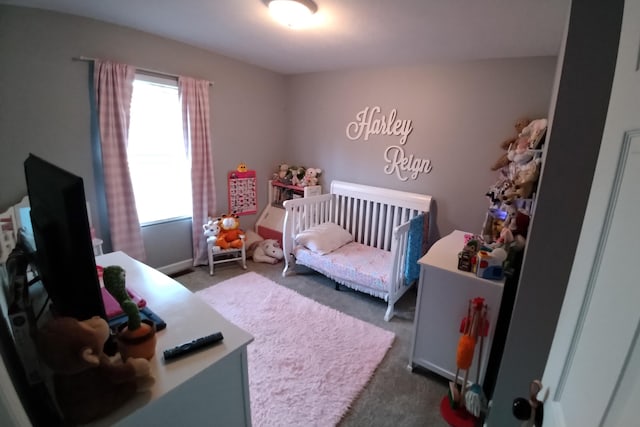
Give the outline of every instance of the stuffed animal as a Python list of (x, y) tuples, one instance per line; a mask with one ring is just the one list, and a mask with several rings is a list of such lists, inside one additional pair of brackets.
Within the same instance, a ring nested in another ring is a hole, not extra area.
[(291, 185), (300, 186), (305, 176), (306, 170), (304, 167), (300, 166), (293, 166), (289, 168), (289, 174), (291, 182), (290, 183)]
[(284, 254), (279, 244), (276, 240), (272, 239), (266, 239), (255, 243), (255, 245), (252, 249), (252, 259), (256, 262), (275, 264), (284, 258)]
[(533, 158), (533, 154), (529, 150), (529, 137), (525, 135), (523, 136), (519, 136), (513, 144), (507, 153), (507, 158), (512, 162), (516, 164), (522, 165), (527, 163)]
[(508, 139), (502, 142), (499, 146), (505, 151), (500, 157), (494, 164), (491, 168), (492, 172), (498, 170), (508, 165), (511, 161), (508, 157), (508, 152), (514, 143), (518, 138), (523, 130), (531, 121), (527, 118), (522, 118), (517, 120), (514, 126), (516, 131), (516, 136)]
[(503, 201), (510, 202), (517, 198), (524, 199), (530, 198), (535, 188), (539, 175), (540, 163), (540, 159), (536, 159), (519, 168), (519, 170), (513, 182), (513, 186), (506, 191)]
[(318, 168), (308, 168), (305, 173), (305, 175), (302, 181), (301, 186), (314, 186), (318, 184), (318, 179), (320, 175), (322, 172), (322, 170)]
[(244, 231), (239, 228), (240, 223), (238, 215), (234, 214), (224, 214), (217, 221), (220, 227), (220, 231), (216, 240), (216, 245), (223, 249), (233, 248), (238, 249), (243, 247)]
[(286, 178), (289, 171), (289, 165), (285, 163), (278, 165), (278, 169), (276, 173), (275, 172), (271, 180), (281, 181), (279, 182), (284, 182)]
[(506, 196), (513, 185), (513, 181), (505, 175), (501, 175), (497, 182), (490, 186), (489, 191), (485, 195), (490, 199), (490, 203), (492, 207), (496, 208), (500, 208), (503, 203), (506, 199)]
[(217, 237), (220, 231), (220, 227), (218, 223), (218, 220), (211, 217), (209, 217), (208, 222), (203, 225), (203, 231), (205, 236), (208, 237)]
[(547, 119), (541, 118), (543, 119), (537, 119), (532, 121), (521, 131), (521, 135), (527, 139), (528, 149), (537, 149), (546, 131), (548, 122)]
[(220, 231), (220, 227), (217, 219), (209, 217), (208, 222), (203, 225), (203, 231), (206, 238), (207, 244), (210, 248), (215, 250), (219, 250), (221, 248), (216, 244)]
[(103, 351), (103, 347), (110, 334), (109, 326), (105, 320), (97, 316), (83, 321), (68, 317), (57, 317), (49, 321), (38, 333), (36, 342), (40, 358), (53, 372), (53, 387), (57, 403), (66, 422), (72, 425), (87, 423), (105, 416), (120, 407), (137, 393), (149, 390), (154, 382), (150, 369), (149, 361), (141, 358), (129, 358), (123, 363), (118, 352), (114, 357), (107, 356)]

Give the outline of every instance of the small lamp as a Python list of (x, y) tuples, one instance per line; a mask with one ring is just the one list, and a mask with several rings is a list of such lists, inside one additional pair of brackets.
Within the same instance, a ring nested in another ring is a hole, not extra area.
[(273, 17), (278, 21), (291, 28), (303, 26), (317, 10), (318, 8), (316, 4), (313, 0), (262, 0), (268, 7)]

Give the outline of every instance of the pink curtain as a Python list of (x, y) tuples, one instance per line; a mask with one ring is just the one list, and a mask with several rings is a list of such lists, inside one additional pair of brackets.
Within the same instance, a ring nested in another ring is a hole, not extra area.
[(94, 81), (102, 155), (104, 179), (112, 246), (114, 251), (122, 251), (143, 262), (146, 258), (127, 161), (127, 148), (131, 101), (135, 68), (130, 66), (96, 59), (94, 67)]
[(213, 175), (213, 165), (211, 157), (210, 126), (209, 119), (210, 115), (209, 102), (209, 82), (186, 77), (179, 77), (178, 82), (180, 97), (182, 105), (185, 146), (191, 157), (192, 166), (191, 171), (193, 207), (192, 227), (193, 257), (194, 266), (201, 265), (206, 265), (208, 261), (206, 240), (203, 234), (202, 226), (206, 221), (208, 215), (216, 215), (216, 209), (215, 187)]

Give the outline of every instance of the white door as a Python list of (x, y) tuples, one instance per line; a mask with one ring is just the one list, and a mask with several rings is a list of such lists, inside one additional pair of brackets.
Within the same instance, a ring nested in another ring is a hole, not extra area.
[(544, 427), (632, 426), (638, 424), (637, 413), (640, 400), (640, 269), (640, 139), (640, 0), (626, 0), (619, 49), (608, 114), (594, 179), (576, 255), (560, 317), (542, 381), (550, 393), (545, 405)]

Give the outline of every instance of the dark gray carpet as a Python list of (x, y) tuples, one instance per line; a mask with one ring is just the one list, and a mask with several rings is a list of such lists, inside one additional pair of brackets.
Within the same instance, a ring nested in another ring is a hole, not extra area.
[[(408, 367), (413, 329), (413, 323), (416, 295), (416, 287), (408, 291), (396, 306), (396, 315), (389, 323), (382, 320), (387, 306), (382, 300), (341, 287), (336, 292), (334, 282), (321, 275), (302, 267), (296, 267), (296, 274), (283, 278), (282, 273), (283, 263), (273, 265), (248, 261), (248, 270), (255, 272), (318, 302), (393, 332), (397, 335), (393, 345), (369, 383), (339, 425), (343, 427), (356, 426), (447, 426), (440, 416), (439, 405), (441, 398), (447, 394), (447, 382), (439, 376), (426, 372), (418, 372), (412, 373)], [(198, 267), (187, 273), (173, 277), (193, 292), (200, 290), (245, 272), (235, 263), (224, 263), (216, 266), (215, 276), (208, 275), (208, 267)]]

